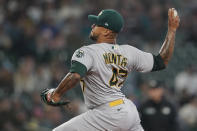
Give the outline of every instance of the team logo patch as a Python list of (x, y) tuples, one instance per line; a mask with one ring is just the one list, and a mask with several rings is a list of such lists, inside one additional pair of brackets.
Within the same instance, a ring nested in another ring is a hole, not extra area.
[(76, 52), (76, 57), (79, 58), (83, 57), (84, 55), (84, 51), (80, 49)]

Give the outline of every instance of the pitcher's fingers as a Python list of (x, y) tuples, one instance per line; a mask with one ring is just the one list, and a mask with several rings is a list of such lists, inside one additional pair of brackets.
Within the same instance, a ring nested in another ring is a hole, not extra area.
[(170, 14), (171, 10), (170, 8), (168, 11), (168, 18), (170, 18)]
[(178, 21), (180, 21), (180, 19), (178, 15), (176, 17), (177, 22)]
[(180, 19), (178, 15), (176, 17), (176, 23), (180, 24), (178, 23), (180, 23)]
[(172, 18), (173, 14), (173, 11), (171, 7), (169, 10), (168, 17), (169, 15), (169, 20), (171, 21), (173, 17)]
[(172, 8), (171, 10), (171, 14), (170, 15), (172, 16), (170, 16), (172, 20), (174, 17), (174, 10), (176, 9)]

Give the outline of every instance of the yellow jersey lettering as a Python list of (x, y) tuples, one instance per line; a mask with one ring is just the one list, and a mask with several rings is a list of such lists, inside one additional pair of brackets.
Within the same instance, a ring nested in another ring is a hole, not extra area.
[(103, 57), (104, 59), (106, 64), (110, 63), (109, 62), (108, 56), (106, 52), (104, 55), (103, 53)]
[(113, 54), (109, 53), (108, 52), (109, 64), (112, 64), (113, 60), (112, 62), (112, 55)]
[(125, 67), (127, 64), (127, 58), (123, 57), (125, 58), (122, 59), (121, 66)]
[(116, 60), (117, 56), (116, 54), (112, 54), (112, 60), (114, 64), (116, 64)]
[(127, 58), (121, 55), (113, 53), (104, 53), (103, 56), (105, 63), (106, 64), (115, 64), (119, 66), (125, 67), (127, 64)]
[(121, 55), (117, 55), (118, 59), (118, 65), (120, 65), (120, 59)]

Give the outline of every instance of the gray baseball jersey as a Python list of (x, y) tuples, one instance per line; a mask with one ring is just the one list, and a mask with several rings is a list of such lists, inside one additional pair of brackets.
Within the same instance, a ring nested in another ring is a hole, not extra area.
[(153, 57), (151, 53), (147, 53), (129, 45), (117, 45), (105, 43), (101, 43), (99, 44), (93, 44), (88, 46), (84, 46), (77, 50), (75, 52), (72, 58), (72, 61), (77, 61), (84, 65), (87, 69), (87, 73), (80, 82), (84, 96), (85, 103), (90, 109), (102, 104), (125, 97), (121, 90), (120, 90), (128, 74), (133, 71), (146, 72), (151, 71), (153, 67)]

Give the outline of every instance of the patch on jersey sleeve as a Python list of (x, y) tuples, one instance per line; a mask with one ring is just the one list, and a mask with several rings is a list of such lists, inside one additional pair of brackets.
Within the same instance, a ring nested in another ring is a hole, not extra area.
[(84, 51), (80, 49), (78, 50), (77, 50), (76, 54), (75, 54), (77, 58), (82, 58), (84, 55)]

